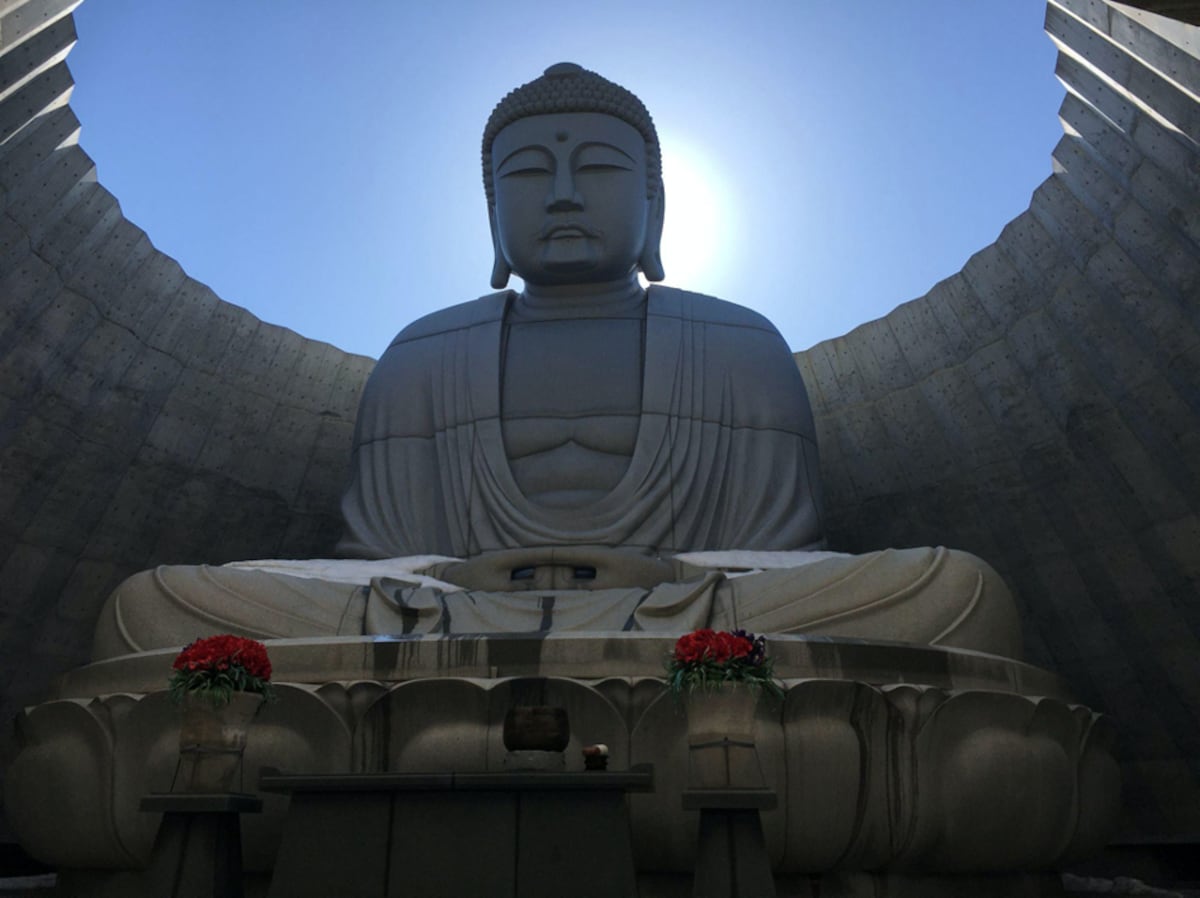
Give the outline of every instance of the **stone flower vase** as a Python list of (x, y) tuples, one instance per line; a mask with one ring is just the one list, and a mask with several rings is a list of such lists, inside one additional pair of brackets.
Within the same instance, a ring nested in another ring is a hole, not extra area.
[(180, 766), (176, 776), (180, 791), (194, 793), (219, 793), (232, 791), (240, 770), (249, 727), (264, 700), (262, 694), (247, 692), (233, 692), (228, 703), (216, 705), (204, 693), (186, 693), (182, 702), (183, 718), (180, 733)]
[(760, 690), (747, 684), (729, 683), (715, 689), (695, 689), (684, 693), (684, 703), (687, 716), (687, 735), (689, 766), (688, 784), (690, 789), (757, 789), (765, 786), (754, 740), (754, 726)]

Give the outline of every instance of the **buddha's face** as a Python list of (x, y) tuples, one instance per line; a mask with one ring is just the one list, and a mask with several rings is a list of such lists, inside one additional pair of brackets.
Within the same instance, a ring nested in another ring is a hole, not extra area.
[(644, 138), (634, 127), (615, 117), (597, 113), (543, 114), (520, 119), (501, 130), (491, 146), (496, 201), (492, 225), (499, 249), (510, 267), (529, 284), (550, 285), (603, 282), (625, 277), (635, 270), (646, 242), (650, 205), (647, 195), (646, 151)]

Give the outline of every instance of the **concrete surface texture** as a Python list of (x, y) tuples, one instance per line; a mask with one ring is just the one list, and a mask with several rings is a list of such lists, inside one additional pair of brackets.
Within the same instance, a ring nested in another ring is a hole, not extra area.
[[(1031, 659), (1065, 674), (1086, 704), (1109, 711), (1123, 726), (1128, 835), (1200, 835), (1200, 683), (1194, 675), (1199, 622), (1195, 596), (1200, 481), (1197, 374), (1198, 168), (1200, 67), (1196, 29), (1101, 0), (1052, 0), (1046, 28), (1061, 46), (1058, 71), (1067, 89), (1054, 173), (997, 241), (922, 299), (797, 357), (814, 404), (833, 547), (862, 552), (883, 546), (951, 542), (991, 560), (1019, 594)], [(345, 473), (355, 406), (372, 362), (259, 321), (190, 279), (121, 214), (118, 202), (97, 183), (68, 103), (72, 79), (63, 61), (74, 40), (70, 1), (0, 3), (0, 451), (0, 718), (43, 696), (52, 677), (85, 661), (93, 622), (105, 597), (125, 575), (157, 563), (325, 554), (337, 537), (336, 499)]]
[(1200, 566), (1200, 421), (1200, 197), (1200, 105), (1200, 31), (1191, 26), (1098, 0), (1065, 0), (1048, 4), (1046, 28), (1061, 50), (1056, 71), (1068, 90), (1060, 112), (1065, 134), (1054, 151), (1054, 174), (1034, 192), (1029, 210), (1005, 227), (999, 239), (927, 295), (797, 357), (814, 405), (824, 472), (831, 546), (850, 551), (949, 539), (993, 563), (1018, 596), (1028, 659), (1064, 674), (1088, 706), (1110, 712), (1120, 723), (1126, 809), (1124, 836), (1200, 839), (1200, 609), (1195, 588)]
[[(75, 40), (70, 1), (35, 0), (0, 4), (0, 460), (0, 721), (41, 696), (53, 676), (87, 659), (95, 619), (106, 594), (127, 575), (157, 562), (327, 554), (340, 531), (337, 512), (359, 393), (373, 362), (260, 321), (190, 278), (122, 214), (118, 201), (96, 182), (93, 163), (77, 144), (79, 125), (68, 104), (72, 82), (64, 60)], [(3, 740), (0, 761), (11, 760), (11, 742)]]

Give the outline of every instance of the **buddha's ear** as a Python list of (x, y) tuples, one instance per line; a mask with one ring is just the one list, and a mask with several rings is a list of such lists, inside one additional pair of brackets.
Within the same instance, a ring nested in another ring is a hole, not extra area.
[(638, 263), (641, 270), (647, 281), (654, 282), (662, 281), (665, 277), (661, 256), (661, 243), (665, 214), (665, 198), (663, 188), (660, 183), (653, 199), (649, 201), (649, 210), (645, 242)]
[(507, 286), (511, 275), (511, 268), (505, 258), (500, 244), (494, 209), (489, 211), (489, 220), (494, 252), (494, 260), (490, 283), (493, 289), (502, 289)]

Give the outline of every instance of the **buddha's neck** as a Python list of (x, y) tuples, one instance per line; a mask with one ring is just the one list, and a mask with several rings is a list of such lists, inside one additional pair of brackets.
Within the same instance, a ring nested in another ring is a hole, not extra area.
[(553, 286), (526, 284), (523, 292), (517, 295), (511, 311), (516, 317), (527, 320), (536, 319), (578, 317), (642, 317), (646, 296), (634, 272), (626, 278), (603, 283)]

